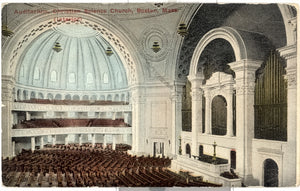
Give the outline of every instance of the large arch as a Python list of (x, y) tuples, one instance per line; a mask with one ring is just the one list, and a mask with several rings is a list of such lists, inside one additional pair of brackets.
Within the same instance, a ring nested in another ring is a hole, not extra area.
[[(268, 50), (271, 45), (268, 41), (264, 36), (248, 32), (243, 31), (239, 31), (233, 28), (229, 27), (222, 27), (213, 29), (204, 35), (197, 45), (195, 49), (192, 57), (189, 75), (193, 77), (197, 76), (198, 70), (198, 62), (201, 55), (204, 50), (209, 43), (216, 39), (223, 39), (229, 42), (233, 49), (236, 61), (236, 62), (244, 60), (260, 60), (264, 58)], [(266, 40), (263, 42), (260, 40), (262, 39)]]
[[(144, 81), (141, 67), (139, 55), (134, 53), (138, 52), (133, 42), (127, 35), (124, 29), (118, 25), (109, 21), (110, 20), (100, 15), (88, 14), (84, 14), (84, 10), (79, 13), (73, 13), (72, 16), (76, 18), (81, 18), (75, 22), (92, 28), (100, 33), (106, 41), (110, 43), (110, 44), (118, 55), (119, 55), (121, 60), (124, 65), (129, 85)], [(45, 14), (37, 15), (33, 18), (28, 19), (28, 21), (22, 23), (26, 24), (16, 27), (17, 33), (10, 39), (6, 40), (4, 47), (8, 47), (3, 50), (2, 69), (2, 75), (16, 76), (16, 72), (19, 65), (19, 60), (23, 51), (25, 51), (27, 46), (29, 45), (32, 40), (42, 33), (47, 29), (63, 24), (68, 22), (57, 22), (52, 19), (58, 15), (55, 13)]]

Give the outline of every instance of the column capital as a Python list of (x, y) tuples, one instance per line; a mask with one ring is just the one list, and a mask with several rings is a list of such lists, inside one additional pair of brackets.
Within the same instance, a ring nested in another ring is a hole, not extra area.
[(242, 73), (247, 72), (254, 72), (260, 67), (263, 62), (264, 61), (258, 60), (251, 60), (247, 59), (245, 60), (241, 60), (236, 62), (230, 63), (228, 64), (232, 70), (236, 73), (236, 78), (241, 77), (243, 76), (237, 75), (242, 72)]
[(201, 101), (202, 99), (203, 93), (204, 93), (202, 89), (198, 88), (199, 89), (192, 89), (192, 92), (191, 90), (190, 94), (192, 98), (192, 101)]
[(290, 45), (283, 47), (282, 47), (278, 49), (277, 49), (280, 54), (280, 56), (281, 56), (287, 60), (293, 59), (297, 57), (297, 49), (296, 44), (292, 44), (294, 45)]
[(202, 85), (203, 79), (204, 81), (204, 76), (190, 76), (190, 75), (187, 77), (188, 79), (191, 83), (191, 87), (192, 89), (201, 87)]

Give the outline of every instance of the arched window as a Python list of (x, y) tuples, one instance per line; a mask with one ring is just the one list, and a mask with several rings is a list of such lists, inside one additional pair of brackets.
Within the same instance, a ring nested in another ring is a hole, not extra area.
[(199, 148), (199, 156), (202, 156), (203, 154), (203, 145), (200, 145)]
[(107, 84), (108, 82), (109, 84), (109, 78), (107, 73), (105, 72), (103, 75), (103, 83)]
[(34, 78), (35, 80), (39, 80), (40, 78), (40, 70), (37, 68), (35, 68), (34, 73)]
[(69, 76), (69, 83), (75, 83), (76, 82), (76, 78), (75, 73), (70, 73)]
[(50, 80), (50, 81), (55, 82), (57, 81), (57, 72), (53, 70), (51, 73)]
[(231, 164), (231, 168), (236, 169), (236, 151), (235, 150), (231, 150), (230, 155)]
[(94, 82), (94, 81), (92, 73), (88, 73), (87, 76), (87, 84), (95, 83)]
[(212, 106), (212, 134), (217, 135), (226, 135), (227, 125), (227, 105), (226, 101), (224, 97), (220, 95), (217, 96), (213, 98), (211, 108)]

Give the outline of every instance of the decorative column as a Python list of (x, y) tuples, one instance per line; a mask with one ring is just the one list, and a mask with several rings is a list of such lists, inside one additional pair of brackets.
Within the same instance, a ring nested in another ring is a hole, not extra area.
[(107, 145), (106, 135), (104, 133), (103, 138), (103, 148), (105, 149)]
[(227, 131), (226, 136), (232, 137), (233, 135), (233, 90), (234, 89), (230, 88), (227, 93), (226, 97), (227, 105)]
[(125, 123), (128, 124), (128, 118), (129, 114), (124, 112), (123, 114), (124, 120)]
[(116, 136), (118, 135), (112, 135), (113, 137), (112, 150), (115, 150), (116, 148)]
[(83, 135), (79, 134), (79, 146), (83, 145), (82, 144), (82, 136)]
[(95, 145), (95, 134), (92, 134), (92, 147), (96, 146)]
[(12, 155), (12, 140), (11, 133), (13, 118), (12, 120), (12, 115), (11, 110), (12, 112), (13, 95), (12, 93), (14, 85), (14, 81), (13, 77), (7, 76), (3, 76), (2, 74), (2, 104), (2, 117), (1, 121), (2, 127), (1, 125), (2, 131), (2, 157), (4, 158), (13, 156)]
[(52, 145), (54, 146), (56, 143), (56, 135), (52, 135)]
[(13, 141), (12, 144), (12, 155), (13, 157), (16, 156), (15, 153), (15, 141)]
[(188, 78), (191, 83), (191, 87), (192, 107), (192, 137), (191, 154), (197, 156), (199, 155), (198, 150), (198, 141), (199, 133), (202, 133), (202, 101), (203, 91), (200, 89), (202, 85), (203, 77), (191, 77), (189, 76)]
[(172, 108), (172, 134), (171, 151), (173, 156), (176, 156), (178, 153), (179, 155), (179, 139), (182, 128), (182, 92), (182, 88), (184, 84), (180, 84), (178, 83), (174, 85), (174, 88), (171, 94)]
[(65, 138), (65, 145), (68, 145), (69, 143), (69, 135), (66, 135)]
[(26, 112), (26, 118), (27, 122), (29, 120), (31, 120), (31, 114), (28, 112)]
[(34, 152), (35, 148), (35, 137), (31, 137), (31, 151)]
[(40, 149), (43, 149), (44, 147), (44, 139), (42, 135), (40, 138)]
[(133, 142), (132, 149), (133, 153), (137, 154), (138, 155), (143, 153), (144, 152), (145, 144), (145, 132), (146, 132), (144, 123), (144, 119), (145, 111), (144, 113), (145, 103), (145, 98), (143, 97), (144, 93), (143, 89), (139, 87), (134, 87), (132, 90), (132, 117), (132, 132)]
[(205, 134), (211, 134), (212, 130), (210, 129), (212, 128), (211, 125), (211, 99), (212, 99), (210, 94), (209, 91), (205, 91)]
[(229, 64), (231, 68), (235, 72), (236, 76), (235, 78), (236, 84), (236, 117), (237, 153), (237, 170), (240, 176), (244, 179), (244, 183), (247, 185), (251, 185), (253, 180), (252, 175), (252, 140), (254, 137), (254, 100), (255, 78), (255, 73), (257, 69), (262, 65), (262, 61), (247, 60), (242, 60), (237, 62)]
[(279, 49), (280, 55), (285, 58), (286, 62), (286, 74), (285, 78), (287, 81), (287, 145), (287, 150), (284, 156), (283, 161), (283, 165), (286, 170), (283, 170), (283, 186), (293, 186), (297, 184), (300, 185), (300, 140), (300, 130), (297, 131), (297, 126), (300, 126), (297, 123), (297, 116), (299, 117), (299, 113), (297, 115), (297, 111), (299, 112), (299, 109), (297, 110), (297, 53), (296, 44), (288, 46)]

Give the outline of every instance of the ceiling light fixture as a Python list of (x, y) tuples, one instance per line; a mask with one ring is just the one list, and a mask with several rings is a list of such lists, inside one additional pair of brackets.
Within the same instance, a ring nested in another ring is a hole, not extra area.
[(53, 48), (53, 50), (57, 51), (55, 52), (60, 52), (62, 50), (61, 46), (59, 42), (56, 42)]
[(111, 48), (112, 47), (107, 47), (106, 51), (105, 52), (107, 56), (111, 56), (113, 53), (113, 52)]
[(160, 47), (157, 41), (156, 40), (153, 44), (151, 49), (156, 53), (160, 51), (161, 48)]
[(177, 33), (183, 37), (187, 35), (188, 33), (187, 29), (187, 25), (184, 23), (180, 23), (178, 28)]

